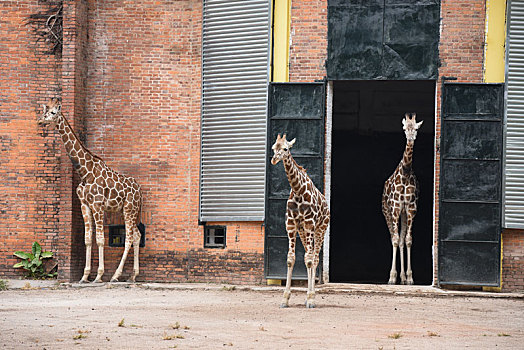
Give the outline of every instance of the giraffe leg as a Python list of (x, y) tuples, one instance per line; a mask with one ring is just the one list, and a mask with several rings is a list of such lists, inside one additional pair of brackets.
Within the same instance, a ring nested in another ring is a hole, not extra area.
[(126, 235), (124, 252), (121, 258), (119, 265), (110, 281), (113, 282), (118, 282), (118, 278), (121, 276), (125, 262), (131, 246), (133, 243), (133, 229), (134, 221), (130, 221), (128, 218), (125, 222)]
[(287, 217), (286, 224), (286, 228), (288, 235), (289, 246), (288, 250), (287, 265), (287, 272), (286, 285), (284, 293), (282, 302), (280, 306), (282, 308), (287, 308), (289, 305), (289, 301), (291, 293), (290, 289), (291, 285), (292, 273), (295, 261), (296, 234), (297, 230), (295, 223), (288, 215)]
[(129, 279), (128, 282), (135, 282), (137, 277), (139, 273), (139, 253), (141, 234), (136, 224), (134, 225), (133, 226), (133, 242), (134, 258), (133, 269), (133, 273)]
[(392, 260), (392, 264), (390, 272), (390, 277), (388, 283), (389, 284), (396, 284), (397, 275), (396, 266), (396, 259), (397, 249), (399, 244), (398, 223), (398, 217), (397, 215), (397, 219), (393, 221), (392, 225), (393, 231), (391, 235), (392, 246), (393, 248)]
[(406, 272), (407, 276), (406, 284), (411, 285), (415, 284), (414, 283), (413, 276), (412, 277), (411, 258), (412, 234), (412, 227), (414, 214), (413, 213), (407, 221), (406, 247), (407, 249), (407, 268)]
[(94, 211), (93, 216), (95, 222), (96, 230), (96, 242), (98, 247), (99, 255), (99, 266), (97, 271), (97, 275), (93, 283), (102, 283), (102, 277), (104, 273), (104, 239), (103, 220), (104, 210), (100, 207)]
[(404, 250), (406, 234), (407, 226), (406, 220), (407, 216), (404, 210), (401, 215), (401, 230), (399, 240), (400, 262), (401, 265), (400, 270), (400, 283), (402, 284), (406, 284), (406, 276), (404, 266)]
[(306, 303), (306, 308), (313, 308), (316, 306), (315, 299), (315, 295), (316, 273), (319, 262), (319, 255), (322, 248), (323, 243), (326, 229), (330, 219), (326, 219), (322, 224), (315, 234), (314, 241), (314, 259), (312, 269), (312, 274), (311, 278), (312, 282), (310, 294), (308, 295), (308, 299)]
[(314, 285), (315, 271), (313, 271), (314, 261), (314, 234), (312, 230), (307, 230), (306, 233), (305, 253), (304, 260), (306, 267), (308, 275), (308, 286), (306, 304), (306, 308), (315, 308), (314, 297)]
[(80, 283), (88, 283), (88, 278), (90, 274), (91, 268), (91, 262), (92, 240), (92, 232), (93, 228), (92, 223), (92, 217), (91, 210), (87, 204), (87, 203), (82, 202), (81, 207), (82, 212), (85, 226), (85, 235), (86, 257), (86, 261), (83, 276), (79, 282)]

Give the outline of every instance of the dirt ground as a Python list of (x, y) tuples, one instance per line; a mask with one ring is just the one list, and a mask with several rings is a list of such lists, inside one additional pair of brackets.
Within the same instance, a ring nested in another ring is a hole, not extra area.
[(400, 294), (341, 292), (317, 294), (317, 309), (304, 308), (305, 292), (301, 289), (292, 293), (289, 309), (279, 309), (282, 294), (281, 290), (244, 290), (217, 286), (211, 290), (204, 288), (172, 290), (147, 288), (143, 286), (116, 286), (108, 284), (89, 288), (62, 288), (55, 290), (11, 290), (0, 292), (0, 347), (8, 349), (216, 349), (461, 349), (524, 349), (524, 298), (494, 298), (451, 296), (425, 296), (421, 297)]

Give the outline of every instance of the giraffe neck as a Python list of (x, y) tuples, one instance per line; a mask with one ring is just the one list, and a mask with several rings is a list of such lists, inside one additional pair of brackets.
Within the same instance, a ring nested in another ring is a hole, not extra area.
[(288, 180), (292, 190), (294, 193), (299, 194), (303, 191), (303, 182), (304, 180), (302, 172), (298, 165), (291, 155), (290, 153), (289, 156), (283, 158), (283, 161)]
[(401, 167), (405, 170), (410, 170), (412, 166), (412, 159), (413, 153), (414, 141), (410, 141), (408, 140), (404, 151), (403, 156), (401, 163)]
[(65, 147), (67, 153), (75, 169), (82, 179), (87, 175), (88, 171), (86, 167), (87, 161), (91, 161), (92, 157), (90, 153), (83, 145), (75, 133), (67, 120), (62, 113), (59, 113), (57, 124), (57, 128)]

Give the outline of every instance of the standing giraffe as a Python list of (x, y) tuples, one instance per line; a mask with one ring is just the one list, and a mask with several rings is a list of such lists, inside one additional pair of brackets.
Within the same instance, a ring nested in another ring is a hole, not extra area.
[(306, 308), (315, 308), (315, 275), (319, 260), (319, 255), (330, 218), (329, 209), (324, 195), (316, 188), (304, 169), (296, 163), (289, 151), (297, 139), (287, 142), (285, 133), (282, 138), (279, 133), (276, 141), (272, 147), (274, 154), (271, 162), (274, 166), (282, 159), (291, 189), (287, 203), (286, 218), (286, 229), (289, 241), (287, 264), (288, 268), (287, 273), (286, 286), (281, 307), (288, 307), (289, 303), (292, 271), (295, 263), (295, 252), (296, 234), (298, 233), (305, 249), (304, 259), (308, 275), (308, 286)]
[[(389, 284), (395, 284), (397, 279), (396, 262), (397, 247), (400, 247), (401, 272), (400, 276), (402, 284), (413, 284), (411, 264), (412, 228), (413, 223), (417, 210), (417, 203), (419, 192), (418, 182), (412, 168), (412, 159), (414, 143), (417, 135), (417, 131), (424, 121), (416, 122), (416, 116), (415, 112), (410, 115), (407, 112), (402, 122), (407, 141), (403, 157), (393, 174), (389, 177), (385, 183), (382, 199), (382, 210), (390, 232), (393, 249), (392, 265), (390, 275)], [(407, 248), (407, 266), (406, 275), (404, 272), (404, 243)], [(399, 220), (401, 224), (401, 231), (399, 236)]]
[(85, 227), (86, 263), (83, 276), (79, 283), (86, 283), (91, 270), (92, 223), (93, 219), (96, 227), (96, 241), (99, 251), (99, 265), (95, 282), (101, 282), (104, 271), (104, 235), (103, 220), (105, 211), (122, 211), (125, 223), (126, 235), (124, 252), (119, 265), (110, 282), (118, 281), (123, 269), (124, 264), (132, 243), (134, 247), (134, 262), (133, 273), (130, 279), (133, 283), (139, 272), (139, 245), (141, 234), (137, 227), (142, 201), (141, 188), (133, 178), (124, 176), (109, 168), (102, 159), (90, 152), (82, 143), (76, 135), (61, 111), (61, 105), (58, 99), (51, 99), (47, 105), (43, 105), (43, 113), (38, 120), (39, 125), (50, 125), (57, 128), (65, 147), (67, 153), (81, 179), (76, 191), (80, 201)]

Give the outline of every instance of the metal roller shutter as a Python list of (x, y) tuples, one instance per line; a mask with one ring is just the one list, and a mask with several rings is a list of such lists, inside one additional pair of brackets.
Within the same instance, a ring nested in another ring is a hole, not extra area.
[(524, 1), (510, 1), (509, 23), (507, 63), (508, 67), (507, 88), (507, 116), (505, 162), (505, 184), (504, 191), (505, 199), (504, 226), (508, 228), (524, 228)]
[(256, 1), (205, 0), (203, 11), (202, 88), (201, 164), (200, 183), (200, 220), (204, 222), (211, 221), (263, 221), (264, 215), (267, 90), (269, 75), (269, 44), (270, 4), (269, 0)]

